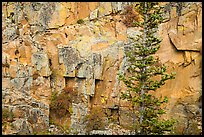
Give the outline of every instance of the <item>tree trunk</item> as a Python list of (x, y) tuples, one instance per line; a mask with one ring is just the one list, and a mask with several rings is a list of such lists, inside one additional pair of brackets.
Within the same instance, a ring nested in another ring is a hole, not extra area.
[[(145, 80), (143, 79), (141, 80), (142, 82), (141, 95), (142, 101), (140, 105), (140, 113), (141, 111), (140, 118), (140, 122), (139, 120), (140, 126), (140, 134), (143, 134), (141, 129), (141, 125), (143, 122), (144, 113), (143, 115), (144, 109), (144, 100), (143, 102), (144, 96), (144, 92), (145, 94), (144, 88), (144, 84)], [(143, 34), (144, 32), (143, 37), (143, 39), (144, 45), (142, 46), (146, 47), (145, 43), (146, 41), (146, 25), (147, 15), (146, 10), (147, 6), (147, 2), (145, 2), (144, 9), (145, 7), (144, 18), (144, 29)], [(146, 69), (145, 67), (144, 67), (141, 72), (142, 73), (144, 73)], [(143, 57), (144, 59), (144, 56)]]

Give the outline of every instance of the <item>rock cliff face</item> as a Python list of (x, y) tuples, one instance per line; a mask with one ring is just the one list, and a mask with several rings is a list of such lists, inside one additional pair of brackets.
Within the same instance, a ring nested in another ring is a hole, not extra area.
[[(130, 26), (131, 19), (135, 17), (134, 12), (127, 12), (127, 6), (133, 4), (129, 2), (59, 2), (55, 3), (49, 2), (3, 2), (2, 7), (2, 108), (3, 113), (2, 118), (2, 134), (46, 134), (48, 130), (54, 134), (85, 134), (90, 127), (87, 127), (87, 117), (92, 117), (93, 112), (99, 108), (100, 119), (99, 126), (93, 126), (89, 134), (132, 134), (127, 130), (131, 123), (130, 105), (127, 101), (120, 99), (121, 92), (125, 89), (123, 83), (118, 80), (117, 73), (124, 70), (126, 64), (124, 51), (129, 45), (128, 36), (133, 36), (138, 32), (137, 28)], [(201, 47), (202, 39), (202, 3), (196, 2), (189, 2), (181, 3), (169, 2), (171, 3), (160, 3), (165, 5), (165, 21), (159, 26), (159, 34), (163, 40), (160, 48), (156, 55), (160, 57), (161, 63), (165, 63), (168, 67), (168, 72), (176, 72), (176, 78), (168, 82), (156, 92), (157, 95), (168, 96), (169, 102), (165, 109), (167, 113), (163, 118), (168, 118), (172, 117), (178, 120), (175, 130), (175, 134), (200, 134), (201, 130), (202, 86), (201, 87), (202, 69), (202, 51)], [(65, 103), (64, 108), (59, 108), (64, 100), (69, 100), (71, 104), (69, 107)], [(63, 127), (63, 131), (57, 130), (54, 126)], [(56, 116), (60, 112), (65, 115)], [(53, 104), (52, 101), (59, 101)], [(99, 121), (91, 121), (96, 123)]]

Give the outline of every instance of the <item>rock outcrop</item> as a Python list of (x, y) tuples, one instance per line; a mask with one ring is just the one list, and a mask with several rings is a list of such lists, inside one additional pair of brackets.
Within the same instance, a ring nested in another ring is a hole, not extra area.
[[(127, 101), (120, 99), (121, 93), (125, 88), (124, 84), (118, 80), (117, 73), (125, 70), (126, 61), (124, 52), (129, 45), (129, 41), (128, 37), (138, 33), (138, 29), (127, 25), (125, 20), (129, 17), (125, 11), (127, 6), (133, 4), (129, 2), (22, 2), (2, 2), (2, 106), (5, 118), (2, 122), (2, 134), (87, 134), (85, 118), (91, 115), (91, 111), (95, 108), (100, 107), (103, 114), (104, 129), (98, 129), (94, 127), (90, 134), (133, 134), (128, 130), (131, 123), (131, 109), (130, 105)], [(165, 21), (159, 27), (159, 34), (163, 40), (160, 48), (156, 55), (160, 58), (161, 63), (165, 63), (168, 67), (168, 72), (176, 72), (176, 78), (168, 82), (155, 94), (169, 97), (169, 102), (165, 109), (167, 113), (164, 118), (174, 118), (178, 120), (175, 130), (175, 134), (200, 134), (202, 129), (201, 117), (202, 91), (201, 81), (202, 75), (201, 71), (202, 69), (202, 2), (167, 2), (160, 4), (165, 5)], [(50, 104), (53, 99), (53, 95), (57, 96), (66, 91), (66, 87), (72, 88), (76, 92), (70, 108), (65, 108), (71, 115), (68, 116), (56, 117), (54, 113), (59, 113), (50, 111)], [(59, 127), (52, 126), (53, 124)]]

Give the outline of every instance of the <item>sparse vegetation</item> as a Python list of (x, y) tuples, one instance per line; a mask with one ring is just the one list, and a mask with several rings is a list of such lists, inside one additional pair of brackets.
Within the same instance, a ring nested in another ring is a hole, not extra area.
[(72, 111), (71, 112), (72, 108), (71, 110), (72, 101), (73, 97), (72, 99), (73, 88), (67, 87), (65, 87), (62, 93), (58, 95), (56, 94), (58, 93), (53, 93), (51, 98), (50, 111), (55, 113), (59, 118), (64, 116), (66, 115), (70, 116)]
[(135, 27), (134, 21), (135, 22), (137, 19), (138, 21), (138, 15), (135, 11), (133, 7), (133, 5), (129, 5), (125, 7), (124, 18), (124, 19), (123, 23), (128, 27)]
[[(49, 118), (50, 124), (52, 124), (58, 127), (62, 131), (67, 133), (70, 132), (69, 126), (70, 118), (73, 112), (72, 103), (75, 103), (76, 100), (78, 100), (78, 92), (74, 88), (67, 86), (62, 90), (63, 91), (59, 94), (58, 92), (54, 92), (51, 97), (50, 110), (50, 114)], [(65, 119), (66, 121), (66, 122), (64, 121)]]

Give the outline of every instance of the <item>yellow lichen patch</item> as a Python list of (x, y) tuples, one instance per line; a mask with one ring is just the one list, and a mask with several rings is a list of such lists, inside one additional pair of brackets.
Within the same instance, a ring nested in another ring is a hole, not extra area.
[(27, 64), (27, 59), (25, 58), (20, 58), (19, 61), (21, 65), (22, 63), (25, 67)]
[(103, 13), (105, 11), (104, 7), (99, 7), (99, 12)]
[(101, 103), (105, 103), (105, 99), (103, 97), (101, 100)]
[(15, 3), (11, 3), (6, 7), (7, 9), (7, 14), (8, 12), (7, 17), (8, 17), (12, 14), (10, 13), (14, 14), (14, 8), (15, 4), (14, 6)]

